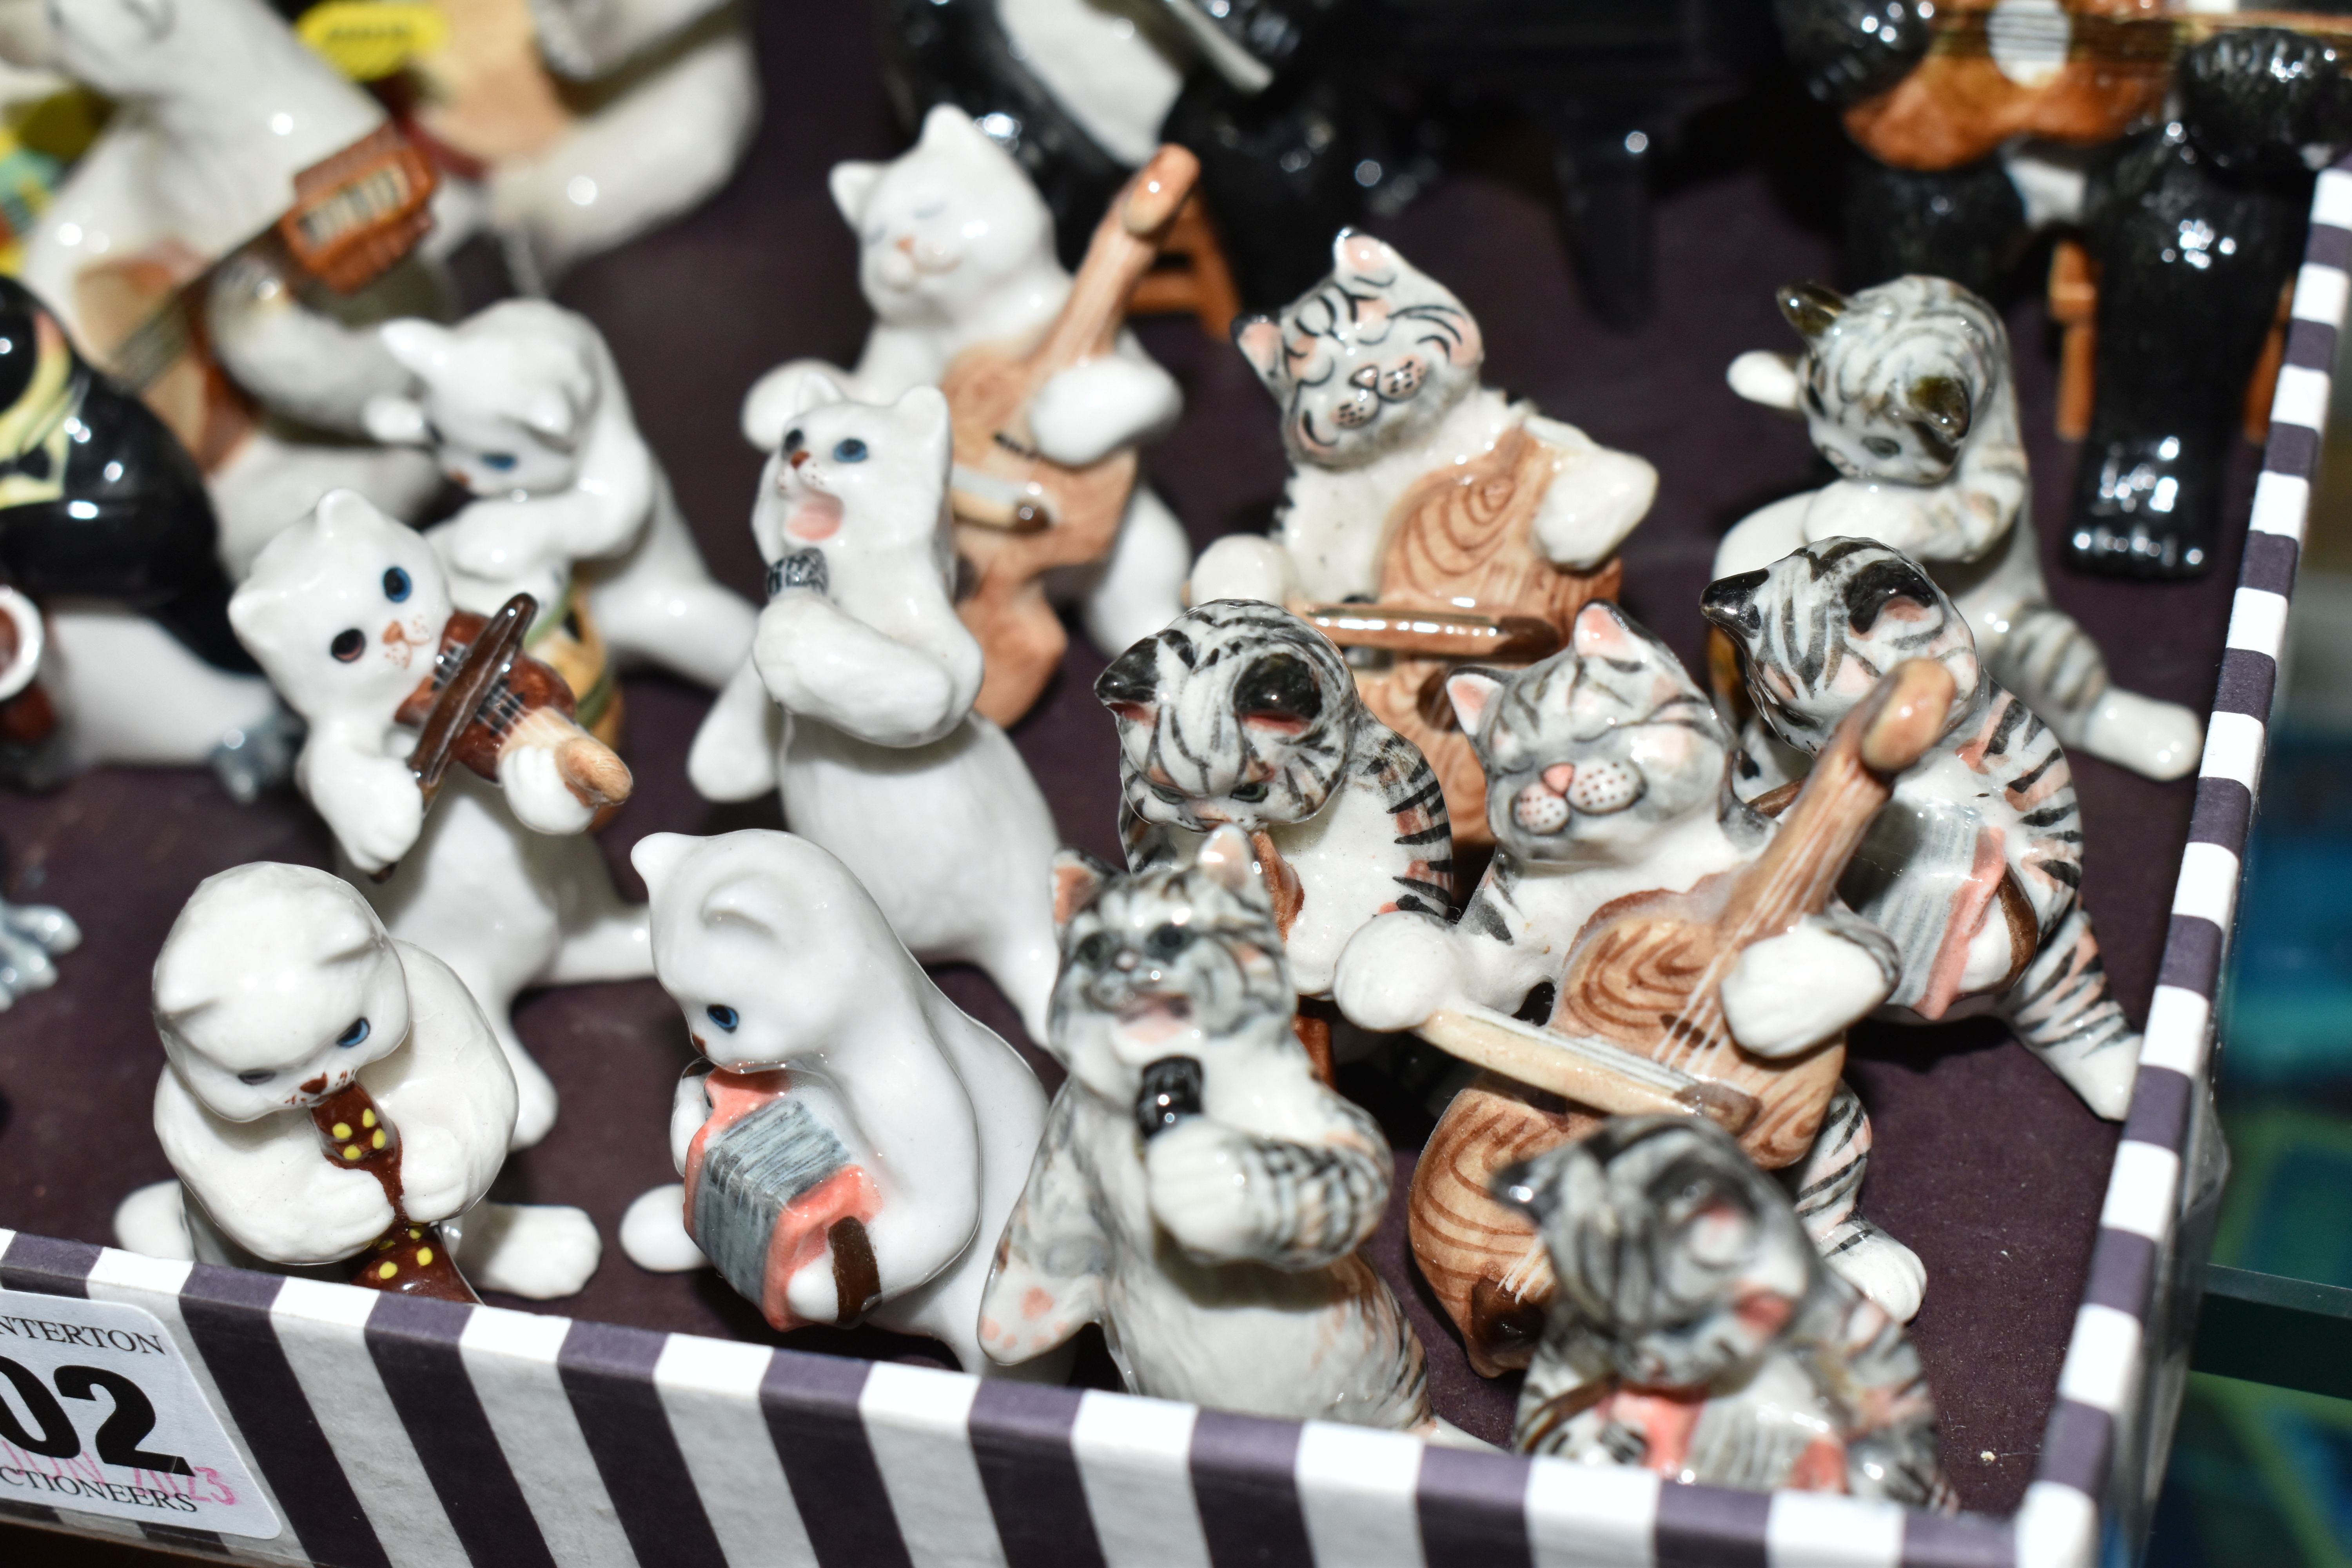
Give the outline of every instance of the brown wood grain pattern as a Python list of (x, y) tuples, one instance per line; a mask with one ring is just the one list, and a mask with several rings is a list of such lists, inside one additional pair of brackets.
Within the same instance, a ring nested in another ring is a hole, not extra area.
[(950, 365), (940, 382), (950, 407), (955, 465), (1013, 489), (1042, 493), (1045, 526), (1005, 525), (964, 492), (952, 492), (957, 551), (968, 567), (958, 611), (982, 645), (987, 664), (976, 710), (1002, 725), (1027, 712), (1057, 666), (1067, 637), (1039, 579), (1054, 568), (1087, 564), (1108, 555), (1139, 471), (1136, 453), (1125, 447), (1083, 468), (1055, 463), (1036, 450), (1027, 412), (1036, 393), (1054, 374), (1114, 351), (1133, 290), (1146, 274), (1198, 176), (1198, 161), (1181, 148), (1167, 145), (1121, 191), (1098, 226), (1061, 310), (1033, 346), (1017, 352), (998, 344), (969, 350)]
[(1582, 1136), (1599, 1125), (1601, 1119), (1490, 1071), (1457, 1094), (1439, 1121), (1416, 1163), (1408, 1200), (1409, 1242), (1416, 1261), (1442, 1306), (1462, 1331), (1473, 1368), (1486, 1377), (1527, 1365), (1541, 1331), (1543, 1314), (1556, 1286), (1549, 1260), (1530, 1219), (1490, 1195), (1495, 1176), (1510, 1164)]
[[(1440, 468), (1414, 482), (1391, 510), (1379, 599), (1382, 605), (1534, 618), (1549, 623), (1564, 646), (1577, 612), (1591, 599), (1614, 598), (1622, 587), (1622, 563), (1614, 556), (1591, 574), (1564, 570), (1543, 557), (1535, 542), (1533, 521), (1563, 459), (1561, 454), (1517, 425), (1486, 454), (1463, 466)], [(1489, 845), (1484, 771), (1443, 696), (1443, 681), (1455, 666), (1452, 660), (1400, 656), (1386, 668), (1360, 671), (1359, 689), (1376, 716), (1419, 746), (1441, 782), (1457, 847)]]
[[(1843, 1035), (1790, 1058), (1759, 1058), (1735, 1043), (1723, 1019), (1719, 988), (1746, 948), (1823, 909), (1868, 824), (1891, 795), (1891, 775), (1916, 760), (1940, 732), (1956, 690), (1942, 667), (1916, 659), (1897, 667), (1840, 725), (1761, 852), (1748, 865), (1701, 879), (1688, 890), (1635, 893), (1601, 907), (1573, 942), (1549, 1025), (1565, 1032), (1599, 1036), (1704, 1079), (1734, 1088), (1758, 1102), (1756, 1118), (1738, 1135), (1744, 1151), (1768, 1170), (1791, 1164), (1809, 1149), (1844, 1068)], [(1511, 1163), (1583, 1133), (1600, 1120), (1576, 1107), (1545, 1110), (1542, 1091), (1488, 1072), (1450, 1105), (1416, 1169), (1409, 1213), (1412, 1251), (1483, 1373), (1508, 1363), (1519, 1331), (1496, 1312), (1537, 1309), (1549, 1298), (1531, 1286), (1519, 1237), (1533, 1230), (1489, 1195), (1494, 1175)]]
[(1869, 823), (1891, 795), (1890, 772), (1909, 764), (1939, 732), (1953, 695), (1953, 679), (1939, 666), (1915, 660), (1899, 667), (1840, 724), (1759, 857), (1743, 868), (1703, 880), (1686, 893), (1638, 895), (1599, 910), (1574, 948), (1552, 1020), (1556, 1027), (1607, 1037), (1702, 1079), (1728, 1084), (1757, 1099), (1761, 1110), (1739, 1140), (1751, 1157), (1768, 1169), (1792, 1163), (1809, 1147), (1843, 1067), (1843, 1038), (1794, 1057), (1760, 1058), (1736, 1044), (1724, 1019), (1720, 987), (1748, 945), (1791, 930), (1802, 917), (1823, 910)]

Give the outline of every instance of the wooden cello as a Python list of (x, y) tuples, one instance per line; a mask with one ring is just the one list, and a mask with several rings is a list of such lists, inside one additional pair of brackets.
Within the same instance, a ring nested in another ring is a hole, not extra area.
[(1420, 1028), (1423, 1038), (1488, 1069), (1448, 1107), (1416, 1165), (1409, 1208), (1412, 1247), (1426, 1277), (1465, 1335), (1475, 1367), (1491, 1375), (1531, 1353), (1552, 1285), (1549, 1265), (1531, 1225), (1488, 1195), (1493, 1177), (1507, 1165), (1588, 1132), (1604, 1114), (1669, 1111), (1705, 1115), (1722, 1124), (1761, 1167), (1780, 1168), (1804, 1155), (1836, 1089), (1845, 1057), (1843, 1037), (1790, 1056), (1766, 1059), (1738, 1047), (1725, 1024), (1719, 988), (1746, 949), (1822, 910), (1872, 819), (1891, 795), (1893, 775), (1913, 763), (1942, 733), (1956, 690), (1949, 672), (1929, 660), (1901, 664), (1839, 726), (1761, 853), (1748, 864), (1703, 879), (1687, 890), (1633, 894), (1600, 909), (1571, 945), (1548, 1027), (1540, 1029), (1484, 1008), (1440, 1011)]
[(1015, 721), (1034, 702), (1061, 660), (1067, 636), (1043, 590), (1043, 574), (1057, 567), (1087, 564), (1108, 555), (1139, 471), (1135, 450), (1123, 447), (1082, 468), (1058, 464), (1037, 451), (1027, 416), (1031, 402), (1046, 382), (1060, 372), (1114, 352), (1131, 293), (1148, 272), (1199, 177), (1199, 162), (1183, 147), (1163, 145), (1116, 197), (1094, 235), (1062, 309), (1037, 342), (1022, 353), (988, 345), (961, 354), (940, 380), (952, 416), (953, 463), (950, 495), (960, 559), (959, 613), (982, 646), (987, 666), (975, 709), (1001, 725)]

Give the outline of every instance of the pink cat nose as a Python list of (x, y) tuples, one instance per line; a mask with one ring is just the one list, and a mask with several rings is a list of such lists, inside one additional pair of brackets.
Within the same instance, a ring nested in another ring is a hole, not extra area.
[(915, 237), (911, 235), (899, 237), (895, 242), (895, 248), (905, 254), (911, 256), (914, 252), (916, 242)]
[(1566, 795), (1575, 774), (1575, 766), (1570, 763), (1559, 763), (1546, 769), (1541, 775), (1542, 784), (1554, 795)]
[(802, 466), (808, 458), (810, 454), (807, 448), (802, 448), (794, 451), (790, 455), (789, 461), (790, 466), (795, 469)]

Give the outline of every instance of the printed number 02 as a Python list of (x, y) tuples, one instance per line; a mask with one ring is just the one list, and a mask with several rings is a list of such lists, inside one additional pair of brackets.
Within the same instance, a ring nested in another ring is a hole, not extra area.
[[(150, 1453), (139, 1446), (155, 1425), (155, 1412), (144, 1393), (133, 1381), (110, 1371), (78, 1365), (58, 1368), (53, 1377), (58, 1392), (74, 1399), (94, 1400), (101, 1389), (110, 1396), (113, 1408), (96, 1434), (97, 1457), (103, 1464), (191, 1477), (191, 1466), (183, 1456)], [(41, 1432), (37, 1436), (27, 1433), (6, 1401), (0, 1399), (0, 1437), (30, 1452), (57, 1458), (73, 1458), (81, 1452), (80, 1439), (67, 1412), (30, 1370), (9, 1358), (0, 1357), (0, 1373), (13, 1387)]]

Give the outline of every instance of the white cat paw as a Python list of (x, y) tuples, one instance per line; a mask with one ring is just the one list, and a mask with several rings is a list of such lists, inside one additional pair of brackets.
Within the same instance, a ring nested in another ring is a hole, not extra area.
[(499, 782), (513, 816), (527, 829), (549, 836), (562, 836), (584, 832), (593, 818), (594, 807), (577, 797), (566, 777), (556, 748), (533, 744), (508, 744), (500, 753), (498, 765)]
[(114, 1212), (112, 1226), (117, 1244), (122, 1250), (153, 1258), (175, 1260), (193, 1260), (194, 1247), (186, 1227), (184, 1191), (177, 1179), (170, 1179), (141, 1187), (124, 1198)]
[(81, 940), (76, 923), (60, 910), (46, 906), (0, 904), (0, 1010), (5, 1010), (16, 997), (54, 984), (58, 974), (52, 956), (71, 951)]
[(472, 1284), (541, 1301), (578, 1293), (594, 1273), (602, 1257), (602, 1243), (593, 1220), (580, 1208), (557, 1205), (515, 1205), (484, 1201), (464, 1216), (457, 1247), (459, 1267)]
[(2035, 1050), (2035, 1054), (2102, 1119), (2118, 1122), (2126, 1117), (2137, 1079), (2140, 1037), (2136, 1034), (2111, 1039), (2088, 1051), (2070, 1050), (2063, 1047), (2053, 1050)]
[(1028, 411), (1037, 448), (1054, 461), (1076, 468), (1090, 465), (1172, 423), (1181, 411), (1181, 393), (1167, 372), (1148, 360), (1115, 353), (1081, 363), (1051, 377), (1035, 392)]
[(1916, 1316), (1923, 1301), (1927, 1278), (1925, 1265), (1912, 1249), (1866, 1221), (1854, 1221), (1841, 1247), (1826, 1255), (1824, 1260), (1833, 1271), (1897, 1322), (1907, 1322)]
[(685, 1272), (708, 1267), (709, 1262), (684, 1227), (684, 1184), (673, 1184), (646, 1191), (631, 1203), (619, 1224), (619, 1240), (624, 1254), (641, 1269), (659, 1273)]
[(558, 1106), (557, 1091), (542, 1068), (519, 1048), (507, 1051), (508, 1062), (515, 1077), (518, 1107), (515, 1126), (508, 1142), (510, 1150), (529, 1149), (543, 1140), (551, 1130)]
[(1448, 927), (1425, 916), (1402, 911), (1375, 918), (1360, 929), (1342, 952), (1334, 977), (1333, 996), (1346, 1018), (1360, 1028), (1391, 1033), (1413, 1029), (1451, 1001), (1459, 988)]
[(1821, 921), (1809, 919), (1789, 932), (1754, 943), (1745, 951), (1719, 991), (1726, 1023), (1740, 1047), (1770, 1058), (1793, 1054), (1835, 1036), (1885, 1001), (1893, 981), (1876, 954)]
[(1296, 571), (1286, 550), (1271, 539), (1234, 533), (1213, 542), (1194, 563), (1186, 593), (1187, 601), (1194, 606), (1222, 599), (1255, 600), (1282, 605), (1298, 590)]
[(2110, 687), (2093, 707), (2084, 724), (2082, 748), (2094, 755), (2161, 782), (2185, 776), (2199, 765), (2203, 743), (2203, 724), (2198, 716), (2186, 707)]

